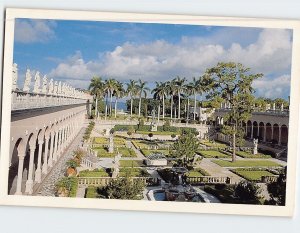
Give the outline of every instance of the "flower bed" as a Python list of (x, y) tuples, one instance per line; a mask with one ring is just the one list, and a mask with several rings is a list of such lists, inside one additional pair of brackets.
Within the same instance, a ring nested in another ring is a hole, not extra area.
[(219, 151), (212, 150), (208, 150), (202, 151), (204, 150), (200, 150), (198, 151), (197, 152), (197, 153), (206, 158), (227, 158), (231, 157), (227, 154), (223, 153)]
[(122, 147), (118, 148), (119, 153), (122, 154), (122, 157), (137, 157), (137, 156), (134, 150), (130, 148), (125, 147)]
[(262, 178), (262, 176), (275, 176), (274, 174), (270, 172), (265, 169), (251, 168), (239, 168), (235, 169), (232, 169), (231, 171), (236, 174), (247, 180), (255, 182), (261, 182)]
[(81, 177), (109, 177), (109, 174), (103, 169), (96, 169), (92, 171), (86, 170), (80, 171), (78, 176)]
[(281, 165), (275, 162), (266, 160), (238, 160), (234, 162), (223, 160), (213, 160), (214, 163), (220, 166), (225, 167), (281, 167)]
[(255, 155), (248, 152), (242, 151), (237, 151), (236, 154), (237, 155), (244, 158), (272, 158), (272, 156), (263, 154), (261, 153), (259, 153)]

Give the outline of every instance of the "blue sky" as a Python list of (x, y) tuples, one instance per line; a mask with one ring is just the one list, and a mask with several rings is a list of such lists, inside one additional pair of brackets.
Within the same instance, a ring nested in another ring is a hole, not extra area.
[(208, 68), (213, 66), (222, 61), (233, 61), (240, 62), (251, 68), (252, 72), (261, 72), (265, 74), (264, 78), (254, 84), (258, 95), (269, 97), (282, 97), (286, 98), (289, 94), (289, 87), (291, 56), (292, 32), (284, 29), (272, 29), (183, 25), (132, 23), (100, 22), (17, 19), (15, 26), (14, 55), (14, 62), (18, 64), (19, 70), (19, 85), (21, 85), (26, 69), (30, 68), (33, 73), (37, 70), (51, 78), (67, 82), (76, 87), (87, 88), (90, 78), (96, 75), (105, 78), (112, 77), (126, 82), (130, 79), (144, 79), (150, 83), (167, 80), (178, 76), (184, 76), (188, 79), (199, 76)]

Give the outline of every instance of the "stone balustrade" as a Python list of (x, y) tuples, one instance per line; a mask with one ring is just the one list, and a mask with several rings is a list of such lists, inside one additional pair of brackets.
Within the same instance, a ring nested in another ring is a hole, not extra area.
[(202, 176), (200, 177), (187, 177), (186, 179), (187, 183), (192, 184), (190, 185), (203, 184), (230, 184), (231, 182), (231, 178), (229, 177), (222, 177), (206, 176)]
[[(78, 185), (81, 186), (105, 186), (109, 184), (115, 178), (109, 177), (78, 177)], [(155, 185), (159, 185), (160, 181), (158, 178), (148, 177), (132, 177), (133, 180), (138, 179), (144, 181), (145, 184), (151, 186)]]
[(261, 182), (264, 183), (268, 183), (277, 182), (278, 178), (278, 176), (274, 176), (276, 175), (272, 176), (262, 176), (261, 178)]
[(18, 74), (18, 69), (17, 64), (13, 64), (12, 81), (12, 110), (17, 110), (37, 108), (51, 107), (69, 105), (79, 104), (83, 104), (92, 99), (91, 95), (81, 90), (76, 89), (68, 84), (60, 81), (55, 81), (51, 78), (49, 82), (45, 74), (42, 79), (41, 79), (39, 70), (35, 73), (33, 86), (31, 81), (32, 77), (31, 72), (28, 68), (25, 75), (25, 80), (22, 88), (17, 86)]

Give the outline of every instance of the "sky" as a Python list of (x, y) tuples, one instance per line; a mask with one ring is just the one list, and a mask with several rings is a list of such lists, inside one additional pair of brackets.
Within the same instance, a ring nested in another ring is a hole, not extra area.
[(202, 75), (206, 69), (214, 66), (219, 62), (239, 62), (250, 68), (252, 73), (263, 73), (264, 77), (254, 82), (253, 86), (256, 90), (255, 95), (270, 98), (288, 98), (290, 90), (291, 62), (292, 48), (292, 31), (285, 29), (275, 29), (209, 26), (168, 24), (140, 23), (103, 22), (82, 21), (17, 19), (15, 23), (14, 52), (14, 63), (18, 64), (19, 73), (18, 84), (21, 88), (24, 81), (26, 69), (30, 69), (33, 75), (37, 71), (44, 75), (55, 80), (66, 82), (77, 88), (87, 88), (92, 77), (99, 76), (103, 78), (115, 78), (126, 83), (130, 79), (141, 79), (149, 82), (149, 87), (153, 87), (155, 81), (165, 81), (175, 78), (176, 76), (185, 77), (189, 80)]

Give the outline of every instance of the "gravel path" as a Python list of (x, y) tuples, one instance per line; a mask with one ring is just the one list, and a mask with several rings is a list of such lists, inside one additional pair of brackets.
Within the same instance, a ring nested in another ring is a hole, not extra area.
[(73, 157), (73, 152), (81, 143), (82, 138), (86, 128), (82, 128), (79, 133), (75, 138), (68, 148), (66, 150), (63, 155), (59, 158), (59, 160), (45, 178), (37, 190), (33, 195), (40, 196), (55, 196), (55, 185), (59, 179), (65, 175), (66, 168), (66, 162)]

